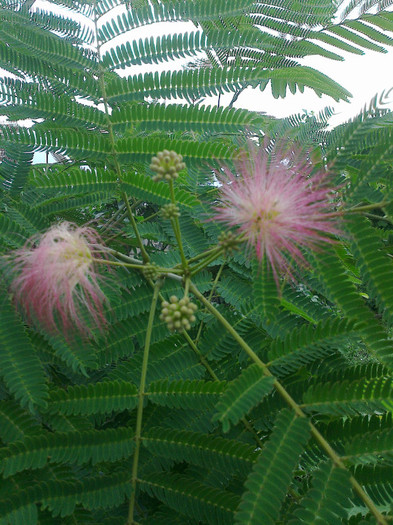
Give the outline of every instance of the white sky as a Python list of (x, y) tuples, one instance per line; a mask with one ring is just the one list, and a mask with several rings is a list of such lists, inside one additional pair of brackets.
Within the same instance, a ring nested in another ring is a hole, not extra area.
[[(365, 105), (369, 105), (372, 98), (377, 94), (387, 93), (393, 86), (393, 46), (392, 50), (385, 54), (369, 51), (362, 56), (345, 53), (345, 61), (341, 62), (329, 60), (322, 57), (309, 57), (303, 61), (305, 65), (315, 68), (328, 76), (346, 88), (353, 96), (349, 103), (343, 101), (339, 103), (326, 96), (319, 97), (307, 87), (303, 94), (294, 94), (288, 93), (285, 99), (275, 99), (267, 89), (263, 93), (248, 90), (240, 96), (235, 106), (253, 110), (263, 111), (278, 117), (285, 117), (295, 113), (299, 113), (304, 110), (318, 112), (326, 106), (334, 107), (335, 114), (330, 121), (332, 125), (336, 125), (357, 115)], [(388, 107), (393, 110), (393, 90), (384, 103), (389, 103)]]

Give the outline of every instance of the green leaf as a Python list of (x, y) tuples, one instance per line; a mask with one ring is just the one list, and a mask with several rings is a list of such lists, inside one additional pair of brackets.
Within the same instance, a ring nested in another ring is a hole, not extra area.
[(240, 525), (274, 525), (279, 517), (280, 508), (284, 501), (292, 478), (292, 472), (297, 465), (304, 446), (309, 437), (309, 421), (305, 418), (300, 418), (288, 410), (283, 410), (278, 416), (272, 433), (253, 468), (245, 484), (245, 488), (239, 508), (236, 514), (236, 523)]
[(6, 447), (0, 449), (0, 470), (5, 478), (24, 470), (41, 468), (48, 463), (67, 463), (80, 465), (91, 461), (93, 464), (104, 461), (115, 461), (131, 455), (135, 445), (131, 429), (127, 427), (113, 429), (80, 431), (64, 433), (49, 433), (28, 437), (22, 442), (15, 442)]
[(301, 523), (306, 525), (341, 524), (347, 516), (347, 509), (349, 505), (349, 499), (351, 496), (351, 488), (349, 478), (349, 472), (343, 469), (337, 467), (330, 461), (320, 465), (313, 473), (312, 482), (312, 486), (303, 498), (299, 507), (294, 512), (295, 519), (288, 521), (289, 525), (293, 525)]
[(232, 0), (229, 5), (226, 0), (217, 0), (213, 3), (208, 0), (200, 0), (196, 3), (182, 2), (168, 2), (157, 4), (149, 4), (145, 7), (133, 7), (120, 16), (107, 22), (100, 28), (99, 35), (100, 40), (106, 42), (119, 35), (125, 32), (135, 28), (156, 22), (171, 21), (186, 21), (191, 20), (195, 22), (201, 22), (205, 20), (213, 20), (218, 19), (223, 16), (238, 16), (244, 13), (244, 10), (250, 7), (254, 3), (250, 0)]
[[(129, 172), (122, 177), (122, 186), (125, 191), (133, 194), (139, 198), (162, 205), (171, 202), (170, 190), (168, 185), (164, 182), (155, 182), (148, 176), (138, 173), (133, 173)], [(177, 203), (187, 207), (192, 207), (198, 204), (198, 200), (194, 195), (187, 191), (180, 188), (174, 188), (175, 198)], [(162, 150), (158, 149), (153, 151), (155, 153)]]
[(23, 246), (29, 237), (29, 231), (13, 220), (9, 216), (4, 214), (0, 214), (0, 237), (7, 248), (19, 248)]
[(267, 395), (272, 390), (275, 377), (265, 376), (260, 368), (255, 363), (244, 370), (238, 378), (228, 384), (216, 408), (217, 412), (213, 418), (214, 421), (219, 420), (222, 424), (224, 432), (228, 432), (231, 423), (236, 425), (241, 418), (262, 401), (263, 397)]
[(382, 52), (386, 53), (386, 50), (382, 47), (350, 30), (343, 26), (334, 26), (330, 28), (329, 27), (329, 31), (345, 40), (349, 40), (350, 42), (355, 44), (359, 46), (373, 51)]
[(35, 118), (33, 119), (46, 118), (50, 119), (55, 118), (57, 125), (81, 127), (87, 128), (104, 127), (106, 123), (105, 113), (96, 108), (77, 103), (65, 95), (55, 96), (51, 94), (38, 92), (32, 97), (22, 92), (7, 90), (3, 89), (3, 97), (10, 103), (0, 107), (0, 114), (8, 116), (10, 119), (15, 120), (26, 118)]
[(33, 152), (31, 147), (23, 147), (16, 144), (10, 144), (4, 149), (2, 161), (0, 164), (0, 179), (2, 179), (2, 187), (14, 196), (19, 195), (26, 183), (30, 167), (33, 160)]
[[(146, 73), (142, 76), (114, 80), (109, 87), (111, 104), (134, 100), (140, 100), (149, 95), (154, 98), (161, 97), (165, 98), (182, 97), (190, 100), (195, 97), (200, 97), (217, 95), (235, 91), (249, 86), (258, 87), (263, 90), (270, 81), (273, 95), (277, 97), (286, 95), (286, 89), (290, 84), (292, 93), (298, 90), (303, 93), (305, 87), (309, 87), (315, 91), (318, 96), (325, 94), (337, 100), (347, 100), (351, 96), (349, 92), (323, 74), (309, 67), (297, 66), (272, 70), (255, 67), (230, 67), (199, 70), (173, 71), (165, 71), (160, 74)], [(278, 90), (278, 86), (282, 87)]]
[(323, 279), (323, 284), (330, 300), (334, 301), (341, 309), (346, 317), (351, 319), (368, 320), (370, 316), (367, 308), (365, 305), (361, 295), (352, 281), (349, 277), (346, 269), (332, 249), (325, 248), (322, 254), (315, 254), (319, 273)]
[(257, 456), (254, 446), (247, 445), (233, 440), (229, 440), (216, 436), (193, 432), (157, 427), (148, 430), (142, 437), (142, 443), (152, 454), (164, 457), (178, 461), (186, 461), (191, 463), (208, 469), (213, 468), (221, 472), (248, 474), (251, 467)]
[(82, 342), (80, 336), (76, 334), (74, 340), (69, 342), (65, 341), (61, 335), (50, 335), (46, 333), (43, 334), (44, 340), (36, 336), (33, 339), (35, 345), (38, 350), (48, 351), (60, 359), (74, 372), (78, 372), (88, 377), (87, 369), (92, 369), (96, 368), (96, 357), (91, 346), (86, 342)]
[[(37, 522), (37, 508), (35, 504), (40, 504), (41, 509), (49, 508), (56, 521), (50, 523), (59, 523), (60, 518), (62, 523), (73, 523), (66, 521), (65, 516), (73, 515), (76, 504), (81, 504), (86, 508), (108, 508), (119, 505), (129, 496), (131, 487), (129, 471), (108, 474), (98, 477), (87, 477), (81, 481), (77, 480), (42, 480), (37, 483), (30, 480), (27, 486), (8, 493), (6, 498), (0, 498), (0, 523), (6, 525), (17, 525), (24, 524), (33, 525), (42, 521)], [(20, 517), (23, 521), (16, 521)]]
[(355, 436), (353, 440), (346, 442), (344, 446), (344, 456), (354, 463), (375, 463), (380, 460), (391, 463), (393, 456), (393, 429), (387, 428), (373, 432), (365, 432), (361, 435)]
[(173, 140), (164, 138), (150, 138), (138, 137), (134, 138), (127, 138), (116, 141), (116, 149), (119, 159), (127, 161), (132, 153), (134, 160), (151, 160), (151, 157), (160, 151), (166, 150), (172, 150), (186, 158), (201, 160), (199, 159), (231, 159), (237, 151), (233, 145), (216, 141), (205, 142), (193, 140), (181, 140), (177, 139)]
[(352, 236), (350, 242), (356, 264), (361, 270), (363, 281), (369, 294), (374, 297), (378, 305), (380, 312), (389, 323), (393, 325), (393, 280), (389, 278), (393, 272), (393, 265), (391, 259), (384, 253), (382, 244), (376, 235), (375, 229), (371, 226), (367, 220), (359, 218), (347, 221), (346, 228), (351, 232)]
[(280, 336), (273, 340), (268, 354), (269, 364), (269, 369), (275, 374), (283, 375), (284, 371), (290, 373), (322, 356), (331, 354), (332, 350), (341, 343), (346, 344), (349, 338), (360, 335), (361, 331), (361, 325), (355, 321), (346, 319), (335, 318), (331, 318), (324, 321), (319, 322), (314, 325), (310, 324), (304, 325), (291, 331), (283, 340)]
[[(32, 187), (42, 192), (48, 193), (49, 190), (60, 192), (62, 197), (66, 194), (72, 194), (91, 193), (99, 191), (106, 191), (115, 194), (118, 190), (119, 186), (116, 175), (112, 170), (98, 169), (89, 170), (71, 167), (67, 169), (55, 165), (47, 169), (37, 168), (33, 168), (30, 178), (30, 183)], [(57, 192), (55, 198), (59, 198)]]
[(132, 383), (116, 381), (108, 381), (85, 385), (77, 385), (66, 390), (60, 389), (51, 391), (47, 409), (50, 414), (59, 413), (64, 415), (75, 414), (80, 414), (87, 415), (103, 413), (109, 413), (113, 411), (130, 410), (136, 407), (138, 399), (138, 390)]
[(35, 434), (40, 433), (41, 429), (38, 420), (34, 419), (30, 413), (23, 409), (15, 402), (11, 400), (4, 400), (0, 402), (0, 437), (3, 442), (6, 443), (17, 441), (23, 441), (28, 436)]
[(263, 327), (268, 331), (271, 324), (273, 324), (276, 316), (279, 312), (280, 300), (276, 282), (271, 268), (265, 258), (260, 264), (255, 258), (252, 264), (253, 280), (252, 278), (253, 296), (261, 321)]
[(139, 102), (141, 103), (125, 104), (114, 109), (111, 115), (111, 121), (116, 129), (127, 128), (131, 126), (136, 129), (149, 131), (154, 130), (181, 130), (188, 131), (192, 129), (198, 132), (219, 132), (230, 131), (234, 132), (244, 128), (260, 129), (264, 122), (264, 117), (256, 113), (241, 109), (210, 106), (197, 106), (193, 107), (177, 104), (164, 104), (154, 103), (150, 104)]
[(389, 377), (378, 377), (369, 379), (362, 379), (351, 382), (346, 380), (333, 383), (316, 384), (312, 386), (305, 392), (303, 397), (304, 405), (302, 405), (307, 411), (340, 415), (352, 415), (362, 413), (367, 413), (371, 414), (376, 410), (392, 409), (393, 378)]
[(0, 316), (2, 320), (0, 327), (0, 356), (1, 364), (0, 373), (11, 394), (20, 402), (22, 406), (27, 407), (32, 411), (38, 406), (44, 407), (46, 404), (47, 393), (46, 378), (43, 368), (25, 331), (25, 329), (15, 309), (10, 303), (7, 295), (3, 287), (1, 288), (3, 296), (0, 300)]
[(151, 383), (149, 389), (146, 393), (146, 397), (154, 403), (159, 405), (177, 408), (189, 408), (203, 410), (213, 408), (219, 397), (225, 388), (226, 383), (218, 381), (208, 381), (196, 380), (192, 381), (186, 380), (173, 381), (163, 380)]
[(140, 481), (140, 486), (142, 490), (155, 497), (170, 507), (178, 511), (184, 516), (194, 518), (212, 525), (229, 525), (233, 523), (233, 515), (239, 501), (238, 496), (229, 492), (210, 486), (205, 485), (191, 478), (174, 474), (166, 475), (158, 472), (151, 475), (142, 477)]

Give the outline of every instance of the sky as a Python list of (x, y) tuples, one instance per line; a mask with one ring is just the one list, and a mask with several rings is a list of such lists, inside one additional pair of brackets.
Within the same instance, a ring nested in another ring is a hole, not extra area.
[(237, 102), (236, 107), (241, 107), (246, 109), (264, 111), (277, 117), (285, 117), (296, 113), (300, 113), (304, 110), (318, 112), (327, 106), (334, 107), (335, 113), (330, 122), (333, 126), (342, 123), (355, 116), (367, 105), (376, 94), (381, 95), (385, 91), (384, 104), (393, 111), (393, 47), (388, 53), (384, 54), (371, 51), (367, 52), (362, 56), (345, 53), (345, 61), (341, 62), (329, 60), (322, 57), (308, 57), (303, 63), (320, 71), (339, 83), (353, 95), (349, 103), (343, 101), (338, 103), (329, 97), (325, 96), (319, 97), (307, 87), (303, 94), (294, 94), (288, 93), (285, 99), (275, 100), (267, 89), (264, 93), (248, 90), (241, 95)]

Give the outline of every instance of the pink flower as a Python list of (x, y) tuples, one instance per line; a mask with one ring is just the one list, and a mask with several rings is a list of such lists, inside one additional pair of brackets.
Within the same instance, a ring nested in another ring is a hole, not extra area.
[(90, 337), (94, 335), (94, 330), (102, 331), (106, 323), (103, 307), (106, 298), (98, 283), (99, 276), (95, 269), (94, 258), (100, 258), (100, 252), (106, 249), (101, 245), (98, 233), (90, 228), (77, 226), (66, 221), (52, 227), (40, 237), (28, 240), (24, 247), (16, 251), (8, 257), (14, 264), (13, 271), (16, 275), (11, 286), (15, 301), (30, 322), (35, 322), (44, 327), (50, 332), (55, 333), (63, 332), (67, 338), (76, 330), (84, 336)]
[(251, 157), (236, 164), (241, 176), (235, 176), (228, 168), (224, 168), (225, 176), (219, 175), (222, 205), (216, 208), (217, 213), (215, 219), (223, 222), (232, 227), (238, 227), (249, 247), (253, 246), (260, 262), (266, 257), (278, 286), (279, 275), (286, 274), (293, 278), (292, 270), (293, 262), (306, 263), (301, 250), (305, 248), (314, 248), (322, 241), (333, 242), (326, 234), (338, 234), (337, 230), (332, 222), (333, 214), (330, 195), (333, 190), (326, 186), (326, 172), (321, 172), (311, 176), (313, 169), (311, 162), (306, 158), (301, 159), (300, 154), (286, 153), (282, 149), (270, 156), (266, 152), (264, 148), (260, 154), (252, 144), (250, 148)]

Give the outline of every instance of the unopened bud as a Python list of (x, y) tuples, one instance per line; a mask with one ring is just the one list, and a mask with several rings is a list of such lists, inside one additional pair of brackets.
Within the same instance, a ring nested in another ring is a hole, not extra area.
[(197, 309), (197, 305), (191, 302), (188, 296), (179, 300), (176, 296), (172, 295), (169, 300), (171, 302), (163, 301), (161, 305), (162, 307), (160, 318), (161, 320), (166, 322), (169, 330), (174, 331), (178, 331), (189, 330), (191, 327), (191, 323), (196, 321), (195, 313)]
[(175, 204), (171, 203), (163, 206), (162, 205), (161, 212), (162, 216), (166, 219), (170, 219), (175, 218), (180, 216), (180, 210)]
[(219, 246), (223, 247), (225, 252), (229, 254), (230, 254), (235, 250), (238, 248), (239, 241), (234, 233), (230, 231), (227, 232), (223, 232), (219, 235), (218, 239), (219, 243), (218, 242)]
[(150, 169), (157, 174), (152, 177), (155, 182), (163, 180), (168, 180), (166, 181), (174, 180), (178, 177), (180, 172), (186, 167), (182, 156), (173, 151), (164, 150), (164, 151), (157, 153), (158, 154), (151, 159)]
[(145, 265), (142, 270), (144, 276), (148, 279), (155, 280), (157, 279), (159, 275), (158, 267), (155, 263), (152, 263)]

